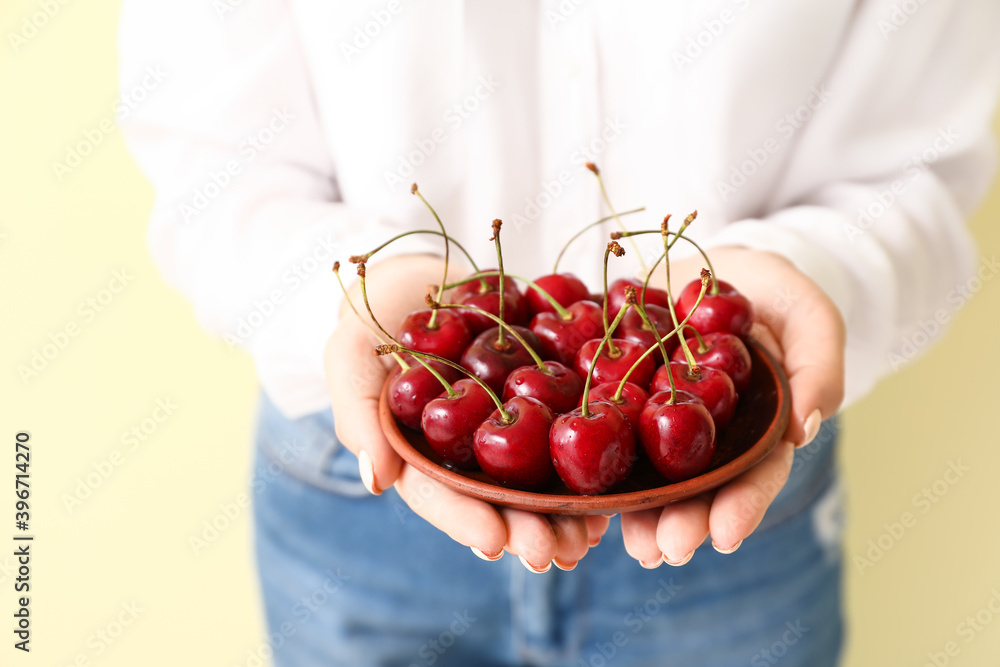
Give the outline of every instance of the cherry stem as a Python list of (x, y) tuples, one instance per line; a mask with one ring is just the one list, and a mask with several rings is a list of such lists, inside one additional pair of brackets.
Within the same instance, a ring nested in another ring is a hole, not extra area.
[[(599, 170), (593, 163), (588, 162), (585, 166), (593, 173), (597, 179), (604, 201), (610, 210), (613, 218), (617, 221), (622, 231), (627, 231), (627, 229), (616, 212), (609, 198)], [(647, 268), (637, 244), (632, 240), (631, 242), (639, 262), (641, 268), (644, 274), (648, 274)]]
[[(499, 286), (499, 319), (505, 322), (505, 304), (506, 298), (502, 251), (500, 239), (500, 233), (503, 222), (499, 219), (495, 219), (492, 224), (493, 235), (490, 239), (494, 241), (498, 262)], [(505, 338), (506, 331), (505, 327), (500, 327), (497, 340), (495, 347), (499, 350), (506, 350), (509, 345)]]
[[(664, 218), (661, 228), (661, 234), (664, 247), (664, 260), (666, 276), (666, 288), (670, 315), (675, 328), (679, 326), (671, 290), (669, 248), (670, 250), (668, 225), (670, 216)], [(688, 346), (682, 331), (678, 337), (681, 348), (688, 364), (689, 374), (697, 376), (701, 373)], [(674, 403), (674, 388), (671, 374), (668, 368), (668, 374), (671, 380), (671, 403)], [(693, 307), (688, 315), (695, 312)]]
[[(437, 222), (440, 228), (445, 244), (445, 253), (443, 273), (441, 284), (438, 289), (437, 302), (443, 299), (444, 286), (447, 281), (449, 260), (450, 260), (450, 242), (445, 228), (440, 218), (434, 209), (419, 191), (416, 182), (411, 185), (411, 193), (419, 197), (424, 204), (430, 211)], [(437, 311), (434, 310), (428, 324), (428, 328), (432, 330), (437, 328)]]
[[(536, 291), (551, 304), (561, 319), (568, 321), (572, 318), (572, 314), (568, 311), (549, 293), (531, 280), (516, 274), (505, 272), (505, 276), (517, 279)], [(483, 280), (485, 283), (485, 277), (490, 276), (499, 275), (499, 271), (486, 271), (477, 274), (449, 284), (444, 287), (450, 289), (478, 280)]]
[[(453, 237), (436, 230), (422, 229), (424, 230), (413, 230), (401, 233), (395, 236), (363, 255), (355, 256), (351, 258), (352, 263), (367, 262), (372, 256), (392, 243), (396, 241), (411, 235), (422, 234), (431, 234), (446, 237), (449, 242), (454, 245), (461, 251), (476, 273), (479, 273), (479, 268), (475, 261), (468, 251)], [(481, 279), (484, 287), (489, 288), (484, 279)]]
[[(363, 319), (353, 303), (339, 273), (340, 261), (334, 263), (332, 270), (343, 293), (346, 302), (360, 322), (370, 331), (378, 343), (385, 344), (385, 340), (373, 326), (367, 321)], [(403, 370), (408, 370), (412, 367), (397, 353), (393, 353), (393, 357)]]
[[(443, 357), (429, 353), (416, 351), (397, 344), (392, 345), (380, 346), (375, 347), (375, 354), (379, 356), (396, 351), (403, 351), (418, 359), (422, 358), (437, 361), (450, 367), (464, 374), (484, 389), (496, 405), (501, 415), (502, 420), (506, 423), (513, 421), (513, 416), (505, 410), (501, 401), (486, 383), (462, 366)], [(448, 396), (456, 395), (456, 391)]]
[(659, 336), (658, 331), (646, 312), (645, 308), (641, 305), (637, 304), (636, 309), (645, 326), (649, 328), (653, 333), (656, 343), (660, 350), (665, 364), (669, 365), (670, 361), (666, 348)]
[[(682, 337), (684, 328), (691, 316), (700, 304), (707, 291), (711, 276), (709, 271), (703, 269), (702, 274), (702, 287), (693, 308), (679, 325), (662, 337), (658, 339), (657, 343), (649, 347), (634, 363), (626, 373), (619, 385), (614, 398), (615, 402), (620, 402), (622, 393), (625, 385), (631, 375), (638, 367), (643, 360), (651, 354), (658, 347), (662, 347), (662, 343), (671, 336), (678, 335)], [(673, 379), (669, 369), (669, 359), (667, 361), (669, 381), (671, 386), (671, 403), (673, 403), (675, 392)]]
[[(686, 229), (697, 216), (696, 210), (685, 219), (678, 232), (667, 232), (669, 236), (675, 237), (667, 246), (667, 251), (669, 251), (677, 241), (682, 239), (696, 248), (701, 255), (712, 274), (712, 281), (709, 294), (713, 295), (717, 295), (719, 290), (714, 269), (707, 254), (700, 245), (690, 238), (682, 235)], [(617, 232), (612, 234), (612, 238), (632, 237), (644, 234), (658, 233), (662, 235), (662, 231), (654, 230), (642, 230), (631, 232)], [(665, 257), (665, 252), (655, 262), (646, 278), (645, 285), (648, 285), (649, 278), (658, 266)], [(645, 305), (644, 298), (643, 305)]]
[[(395, 337), (388, 333), (376, 318), (370, 306), (367, 294), (366, 281), (366, 264), (362, 261), (357, 264), (357, 270), (363, 301), (370, 318), (375, 325), (386, 337), (393, 344), (399, 348), (402, 349)], [(430, 365), (418, 357), (413, 357), (436, 378), (445, 388), (449, 396), (454, 396), (455, 394), (450, 384)]]
[(615, 328), (609, 327), (608, 314), (608, 296), (609, 292), (608, 283), (608, 264), (609, 256), (612, 252), (618, 257), (623, 255), (624, 251), (615, 240), (607, 244), (603, 262), (603, 286), (604, 296), (602, 308), (603, 316), (603, 322), (605, 334), (609, 339), (609, 357), (616, 358), (620, 355), (620, 351), (614, 345), (613, 341), (610, 340), (610, 333)]
[[(567, 241), (557, 256), (553, 269), (553, 274), (558, 273), (558, 268), (562, 258), (570, 245), (587, 231), (610, 220), (615, 219), (616, 215), (609, 215), (587, 225), (580, 230)], [(639, 212), (646, 211), (645, 206), (620, 213), (619, 216), (624, 216)]]
[(540, 370), (547, 374), (551, 374), (541, 358), (516, 329), (511, 325), (505, 322), (497, 316), (481, 308), (475, 306), (460, 304), (442, 304), (434, 303), (431, 308), (460, 309), (471, 310), (487, 317), (497, 323), (501, 329), (506, 329), (510, 335), (522, 345), (532, 358)]
[[(599, 345), (596, 351), (586, 378), (582, 397), (581, 408), (581, 413), (583, 417), (590, 417), (589, 404), (589, 392), (594, 372), (601, 353), (605, 346), (611, 339), (610, 332), (606, 332)], [(623, 304), (613, 322), (614, 328), (618, 325), (626, 313), (629, 307), (635, 305), (634, 292), (632, 300), (626, 299), (626, 303)]]
[(698, 342), (698, 351), (701, 355), (708, 351), (703, 338), (696, 328), (692, 325), (686, 325), (685, 328), (691, 330), (694, 334)]

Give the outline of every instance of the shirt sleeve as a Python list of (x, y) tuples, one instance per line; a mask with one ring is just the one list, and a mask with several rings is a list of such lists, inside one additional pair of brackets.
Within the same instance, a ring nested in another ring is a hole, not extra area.
[[(262, 0), (244, 5), (186, 0), (166, 3), (149, 0), (125, 0), (119, 32), (120, 78), (124, 88), (155, 69), (162, 82), (120, 120), (129, 150), (156, 190), (148, 237), (151, 254), (168, 282), (192, 301), (198, 320), (207, 330), (251, 351), (258, 345), (278, 340), (301, 355), (303, 346), (318, 358), (335, 322), (342, 294), (331, 274), (331, 265), (413, 227), (398, 221), (381, 219), (344, 202), (338, 190), (336, 170), (315, 105), (308, 68), (303, 58), (290, 3), (280, 0)], [(441, 239), (417, 235), (380, 252), (378, 259), (404, 252), (437, 252)], [(355, 279), (351, 265), (343, 270), (345, 283)]]
[(813, 116), (796, 134), (787, 171), (762, 215), (728, 224), (708, 245), (739, 245), (776, 252), (793, 262), (831, 297), (847, 322), (846, 405), (866, 394), (878, 379), (919, 355), (944, 329), (967, 298), (978, 273), (998, 270), (992, 259), (979, 259), (965, 221), (988, 189), (996, 163), (991, 127), (1000, 81), (1000, 4), (988, 0), (969, 2), (904, 3), (881, 1), (861, 3), (843, 39), (842, 49), (830, 67)]

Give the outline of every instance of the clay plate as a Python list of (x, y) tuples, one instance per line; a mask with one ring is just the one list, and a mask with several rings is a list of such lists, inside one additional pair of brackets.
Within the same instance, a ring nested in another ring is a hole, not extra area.
[(551, 514), (610, 514), (661, 506), (692, 497), (719, 486), (743, 473), (761, 461), (775, 446), (787, 427), (790, 413), (790, 392), (784, 371), (772, 356), (755, 340), (749, 339), (747, 344), (752, 360), (751, 385), (740, 398), (734, 419), (718, 437), (717, 448), (708, 470), (695, 478), (671, 484), (659, 476), (644, 457), (637, 461), (631, 475), (611, 493), (593, 496), (581, 496), (571, 491), (558, 480), (542, 492), (529, 492), (502, 487), (481, 471), (459, 471), (443, 467), (440, 459), (428, 446), (422, 434), (399, 424), (389, 409), (387, 401), (387, 382), (381, 395), (379, 411), (382, 428), (395, 451), (408, 463), (430, 477), (464, 494), (498, 505)]

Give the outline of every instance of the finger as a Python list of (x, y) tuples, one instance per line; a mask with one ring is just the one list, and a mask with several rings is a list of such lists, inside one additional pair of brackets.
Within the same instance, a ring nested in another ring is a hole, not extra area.
[(598, 545), (609, 527), (612, 515), (586, 515), (585, 519), (588, 533), (588, 541), (590, 548)]
[(644, 568), (651, 569), (659, 566), (662, 562), (663, 554), (658, 547), (656, 539), (657, 529), (661, 508), (648, 509), (621, 514), (622, 531), (625, 547), (628, 554), (637, 560)]
[(731, 553), (756, 529), (770, 504), (788, 479), (794, 456), (793, 444), (782, 440), (761, 463), (722, 487), (717, 492), (710, 508), (709, 525), (714, 547), (720, 552)]
[(780, 364), (784, 367), (784, 353), (777, 338), (771, 329), (761, 322), (754, 322), (751, 327), (750, 336), (762, 345), (775, 359)]
[(691, 559), (695, 551), (704, 541), (709, 533), (709, 516), (712, 499), (712, 494), (705, 494), (685, 501), (667, 505), (661, 512), (656, 532), (656, 543), (666, 562), (671, 565), (678, 566), (685, 564)]
[(804, 298), (790, 309), (780, 333), (779, 340), (784, 353), (784, 366), (788, 376), (792, 400), (792, 416), (784, 438), (800, 447), (809, 443), (817, 434), (822, 420), (835, 414), (844, 397), (844, 364), (845, 330), (843, 321), (833, 303), (818, 290), (815, 294)]
[(587, 553), (589, 546), (587, 523), (583, 517), (576, 516), (550, 515), (548, 519), (556, 539), (556, 551), (552, 562), (558, 568), (564, 570), (572, 570), (576, 565)]
[(337, 437), (348, 449), (358, 455), (360, 476), (370, 492), (377, 494), (394, 483), (401, 470), (402, 462), (385, 437), (378, 418), (379, 399), (387, 371), (382, 361), (372, 353), (372, 345), (365, 331), (352, 324), (345, 324), (337, 328), (326, 346), (325, 365)]
[(546, 516), (530, 512), (508, 508), (500, 508), (500, 514), (507, 525), (507, 540), (505, 548), (508, 552), (518, 556), (526, 568), (533, 572), (540, 573), (548, 571), (556, 554), (557, 540), (554, 530)]
[(411, 466), (404, 465), (395, 485), (400, 496), (414, 512), (445, 533), (454, 540), (479, 552), (480, 557), (492, 560), (500, 557), (508, 540), (506, 523), (492, 505), (459, 493), (431, 479)]

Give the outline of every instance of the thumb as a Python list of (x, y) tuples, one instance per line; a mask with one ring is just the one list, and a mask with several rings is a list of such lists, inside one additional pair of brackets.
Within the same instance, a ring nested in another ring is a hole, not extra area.
[(779, 323), (776, 334), (784, 355), (784, 366), (788, 376), (791, 391), (792, 413), (784, 438), (800, 448), (810, 443), (817, 435), (822, 420), (832, 417), (839, 408), (844, 396), (844, 367), (845, 327), (839, 311), (830, 299), (813, 285), (801, 299), (788, 310), (783, 322)]
[(364, 329), (345, 321), (328, 340), (325, 352), (325, 367), (337, 437), (347, 448), (358, 456), (360, 476), (367, 489), (376, 496), (394, 484), (402, 468), (402, 462), (385, 437), (379, 419), (379, 401), (387, 370), (382, 360), (373, 353), (373, 345)]

